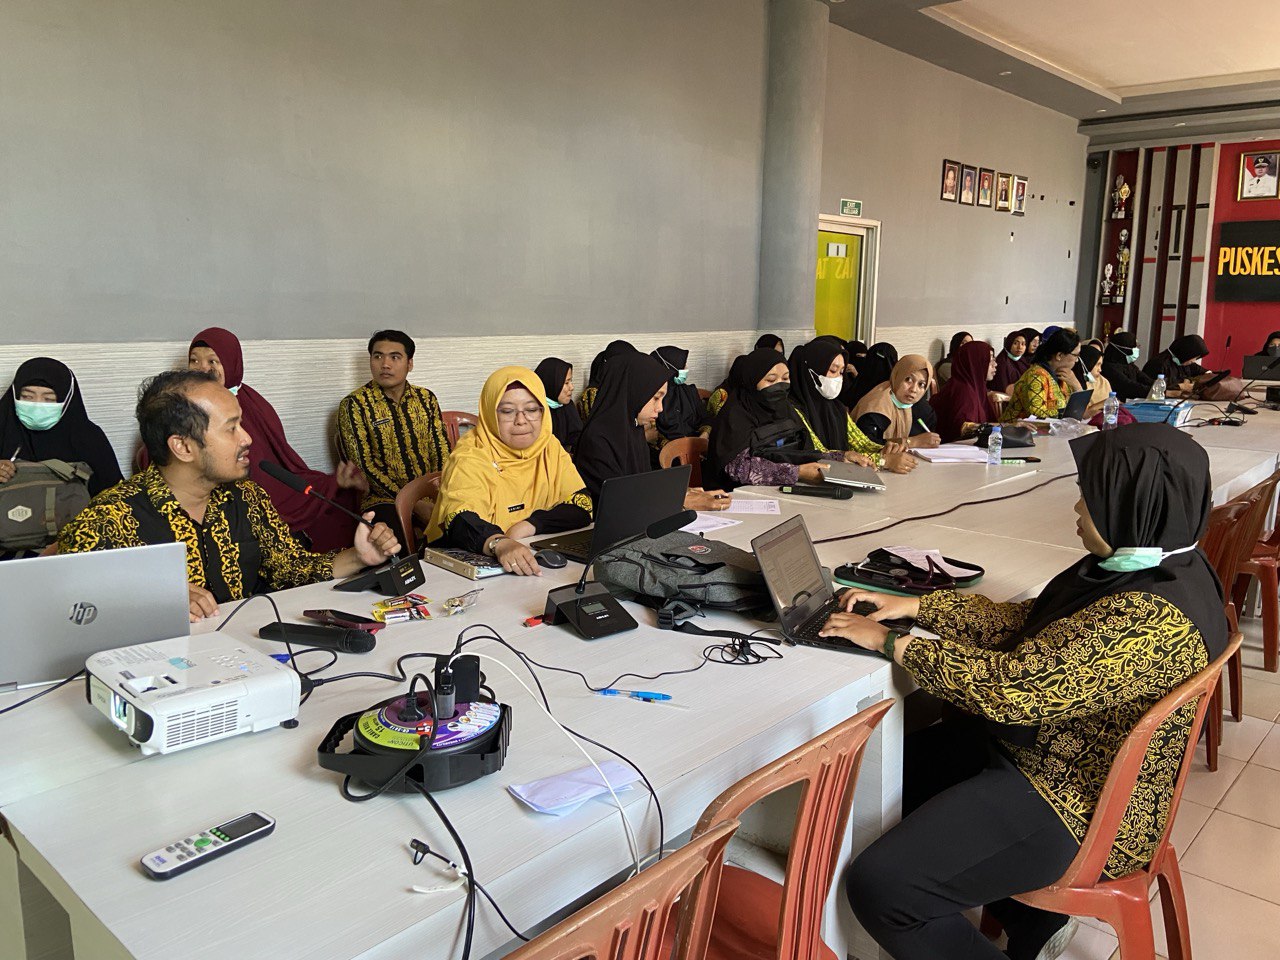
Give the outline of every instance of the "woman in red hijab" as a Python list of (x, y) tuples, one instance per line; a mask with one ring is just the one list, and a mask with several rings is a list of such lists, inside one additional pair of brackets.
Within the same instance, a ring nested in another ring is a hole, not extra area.
[(968, 425), (996, 422), (999, 417), (987, 393), (987, 382), (995, 371), (995, 360), (992, 346), (982, 341), (970, 341), (960, 346), (952, 356), (951, 377), (932, 399), (931, 404), (937, 416), (938, 430), (943, 442), (956, 442), (973, 430)]
[(353, 544), (355, 521), (316, 498), (296, 491), (263, 473), (259, 465), (262, 460), (273, 462), (301, 477), (319, 493), (356, 511), (368, 483), (357, 466), (343, 462), (332, 475), (312, 470), (288, 442), (280, 418), (269, 402), (259, 393), (243, 382), (243, 361), (241, 345), (237, 337), (223, 328), (212, 327), (198, 333), (191, 342), (188, 358), (188, 368), (210, 371), (237, 397), (242, 411), (242, 424), (253, 440), (249, 477), (266, 491), (277, 510), (295, 534), (304, 534), (311, 540), (311, 548), (318, 552), (345, 549)]

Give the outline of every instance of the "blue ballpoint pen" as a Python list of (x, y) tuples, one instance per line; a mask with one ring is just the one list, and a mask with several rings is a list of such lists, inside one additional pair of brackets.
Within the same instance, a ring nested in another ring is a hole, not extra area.
[(655, 692), (609, 688), (605, 688), (594, 692), (603, 696), (624, 697), (649, 702), (657, 702), (668, 701), (672, 699), (671, 695)]

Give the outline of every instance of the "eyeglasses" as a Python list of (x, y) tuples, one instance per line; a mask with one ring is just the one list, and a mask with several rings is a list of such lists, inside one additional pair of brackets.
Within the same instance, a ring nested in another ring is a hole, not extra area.
[(541, 405), (522, 408), (506, 409), (502, 407), (498, 407), (496, 411), (497, 419), (501, 421), (513, 421), (518, 420), (522, 414), (526, 419), (531, 421), (540, 419), (543, 413), (543, 409)]

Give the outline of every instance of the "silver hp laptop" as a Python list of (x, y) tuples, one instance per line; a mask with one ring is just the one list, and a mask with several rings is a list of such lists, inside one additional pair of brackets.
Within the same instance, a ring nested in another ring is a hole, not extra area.
[(818, 633), (832, 613), (840, 608), (839, 602), (817, 556), (803, 517), (796, 515), (752, 540), (752, 547), (764, 578), (785, 639), (794, 644), (880, 657), (881, 655), (838, 637), (820, 637)]
[(857, 464), (838, 461), (832, 463), (825, 473), (826, 481), (856, 488), (880, 491), (884, 491), (886, 486), (879, 474), (874, 468), (864, 466)]
[(32, 685), (64, 679), (84, 668), (87, 656), (113, 648), (189, 635), (189, 612), (185, 543), (168, 544), (13, 560), (0, 563), (0, 608), (5, 614), (5, 628), (0, 637), (0, 693)]

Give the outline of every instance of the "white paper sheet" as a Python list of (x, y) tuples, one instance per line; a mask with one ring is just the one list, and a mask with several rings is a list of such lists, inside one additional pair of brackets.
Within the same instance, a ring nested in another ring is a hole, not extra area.
[(968, 577), (973, 575), (974, 570), (957, 567), (945, 562), (940, 551), (936, 550), (926, 550), (905, 546), (892, 546), (884, 549), (910, 563), (923, 569), (929, 569), (926, 558), (931, 557), (937, 566), (953, 576), (960, 577)]
[(765, 515), (780, 515), (781, 512), (778, 499), (750, 499), (743, 497), (735, 497), (725, 512), (734, 513)]
[(717, 514), (699, 512), (696, 520), (680, 528), (682, 531), (697, 534), (710, 532), (741, 524), (742, 521), (724, 517)]
[(957, 444), (943, 444), (935, 448), (917, 448), (912, 450), (913, 455), (932, 463), (986, 463), (987, 455), (987, 450), (976, 446)]

